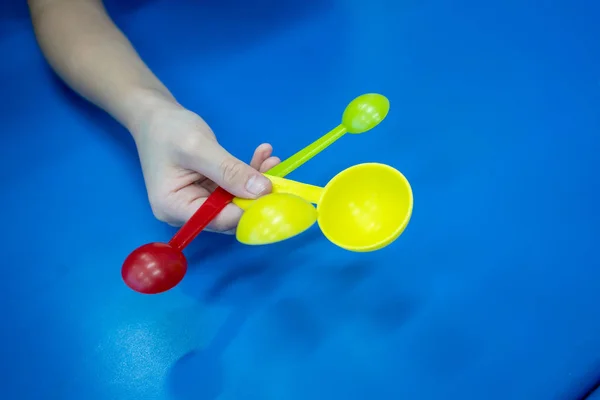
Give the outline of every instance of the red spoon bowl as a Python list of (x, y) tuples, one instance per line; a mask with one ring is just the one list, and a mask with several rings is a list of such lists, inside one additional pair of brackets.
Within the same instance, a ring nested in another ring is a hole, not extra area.
[(122, 278), (130, 288), (137, 292), (144, 294), (158, 294), (169, 290), (177, 285), (185, 276), (187, 269), (187, 260), (181, 251), (167, 243), (150, 243), (142, 246), (133, 251), (125, 260), (122, 269)]
[(152, 243), (146, 244), (136, 249), (125, 259), (121, 271), (122, 278), (128, 287), (137, 292), (144, 294), (158, 294), (169, 290), (176, 286), (185, 276), (187, 269), (187, 261), (182, 251), (210, 222), (217, 215), (231, 202), (234, 196), (219, 187), (213, 192), (197, 211), (180, 229), (168, 243)]

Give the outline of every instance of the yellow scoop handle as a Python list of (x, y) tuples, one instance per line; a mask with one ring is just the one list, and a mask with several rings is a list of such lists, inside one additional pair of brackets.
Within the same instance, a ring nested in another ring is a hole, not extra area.
[[(273, 193), (286, 193), (295, 195), (302, 198), (311, 203), (318, 204), (321, 198), (324, 188), (295, 181), (279, 177), (268, 175), (270, 174), (263, 174), (273, 183)], [(243, 199), (237, 197), (233, 199), (233, 203), (242, 209), (247, 210), (255, 200), (253, 199)]]

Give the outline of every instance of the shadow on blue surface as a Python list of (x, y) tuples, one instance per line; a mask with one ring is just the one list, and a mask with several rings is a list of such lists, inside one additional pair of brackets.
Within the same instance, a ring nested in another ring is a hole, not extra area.
[[(220, 261), (209, 269), (193, 267), (180, 285), (183, 292), (208, 304), (226, 307), (231, 311), (208, 346), (188, 352), (176, 362), (169, 373), (169, 386), (173, 395), (182, 400), (212, 400), (221, 395), (223, 388), (223, 355), (252, 318), (259, 318), (264, 328), (254, 346), (264, 350), (265, 357), (275, 357), (286, 361), (305, 360), (318, 350), (323, 341), (347, 322), (358, 319), (379, 335), (391, 335), (407, 322), (419, 307), (419, 301), (401, 290), (383, 291), (381, 297), (375, 298), (363, 287), (373, 273), (372, 261), (364, 260), (315, 261), (310, 249), (316, 240), (325, 240), (318, 229), (312, 229), (305, 234), (286, 242), (262, 248), (250, 249), (230, 246), (235, 243), (233, 238), (216, 235), (213, 240), (199, 241), (205, 245), (196, 246), (192, 263), (203, 264), (216, 255), (208, 250), (215, 245), (231, 255), (232, 263)], [(308, 262), (313, 264), (312, 275), (306, 278), (312, 286), (309, 293), (282, 296), (279, 292), (289, 282), (297, 278), (297, 272), (304, 273)], [(243, 252), (245, 257), (236, 257), (236, 252)]]
[[(189, 276), (179, 285), (184, 292), (209, 304), (215, 303), (229, 306), (230, 310), (229, 315), (207, 347), (189, 352), (176, 362), (169, 375), (170, 386), (173, 394), (183, 400), (215, 400), (222, 392), (222, 365), (221, 357), (240, 332), (248, 318), (256, 311), (257, 307), (271, 297), (277, 281), (293, 268), (297, 266), (290, 263), (290, 259), (280, 252), (274, 251), (269, 254), (269, 261), (265, 261), (264, 251), (259, 251), (262, 256), (255, 256), (248, 261), (237, 261), (230, 267), (217, 262), (213, 277), (214, 283), (203, 291), (199, 291), (200, 280), (205, 280), (206, 275), (198, 279), (193, 276), (194, 270), (188, 272)], [(235, 242), (235, 238), (216, 235), (213, 240), (201, 242), (207, 245), (194, 249), (194, 255), (190, 259), (192, 265), (205, 262), (222, 251), (228, 251)], [(280, 315), (282, 319), (295, 317), (288, 315)], [(211, 252), (216, 246), (219, 248), (219, 252)]]
[[(590, 391), (585, 397), (581, 397), (581, 398), (576, 400), (600, 400), (600, 381), (599, 379), (599, 383), (594, 386), (594, 389), (590, 390)], [(598, 378), (600, 379), (600, 375)]]

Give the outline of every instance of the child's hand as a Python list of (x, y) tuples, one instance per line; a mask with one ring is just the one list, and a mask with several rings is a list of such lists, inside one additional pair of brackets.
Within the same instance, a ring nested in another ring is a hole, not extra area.
[[(262, 144), (256, 149), (249, 166), (235, 158), (219, 145), (212, 130), (198, 115), (179, 107), (171, 107), (155, 113), (135, 129), (134, 136), (138, 150), (151, 206), (155, 217), (174, 226), (180, 226), (190, 218), (217, 186), (221, 186), (230, 193), (242, 198), (255, 198), (270, 192), (272, 188), (269, 180), (258, 172), (265, 172), (280, 162), (278, 158), (272, 156), (272, 147), (268, 144)], [(230, 203), (209, 226), (208, 230), (227, 233), (233, 233), (243, 211)]]

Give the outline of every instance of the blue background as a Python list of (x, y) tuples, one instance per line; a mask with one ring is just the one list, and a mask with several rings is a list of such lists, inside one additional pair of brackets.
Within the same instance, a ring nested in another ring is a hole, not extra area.
[[(320, 185), (349, 165), (371, 161), (390, 164), (402, 171), (414, 185), (415, 211), (408, 229), (394, 245), (371, 254), (354, 254), (332, 247), (317, 230), (276, 246), (248, 248), (220, 235), (203, 234), (189, 247), (190, 272), (176, 290), (155, 297), (132, 293), (120, 280), (120, 265), (128, 253), (142, 243), (168, 239), (174, 230), (154, 220), (149, 208), (135, 150), (126, 131), (63, 87), (51, 74), (37, 48), (23, 0), (2, 2), (0, 29), (0, 168), (2, 229), (0, 378), (2, 399), (68, 399), (221, 400), (391, 399), (538, 400), (582, 398), (600, 378), (599, 158), (600, 142), (600, 4), (591, 0), (570, 1), (380, 0), (304, 0), (110, 1), (107, 7), (150, 66), (184, 105), (204, 116), (228, 150), (247, 161), (257, 144), (269, 140), (282, 158), (292, 154), (337, 124), (346, 103), (363, 92), (381, 92), (392, 101), (388, 119), (366, 135), (346, 137), (293, 174), (293, 178)], [(300, 119), (307, 109), (314, 113), (313, 119)]]

